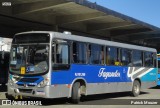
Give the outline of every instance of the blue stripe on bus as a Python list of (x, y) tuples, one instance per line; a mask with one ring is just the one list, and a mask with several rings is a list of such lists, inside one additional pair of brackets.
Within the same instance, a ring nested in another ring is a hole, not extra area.
[[(71, 84), (73, 80), (77, 78), (78, 77), (84, 78), (85, 79), (87, 83), (97, 83), (114, 82), (132, 82), (131, 77), (128, 77), (128, 73), (127, 73), (129, 68), (128, 67), (118, 66), (105, 66), (87, 65), (83, 65), (73, 64), (72, 63), (71, 68), (70, 70), (63, 71), (65, 70), (53, 72), (51, 74), (51, 84)], [(155, 81), (156, 79), (157, 68), (153, 69), (149, 72), (145, 74), (140, 78), (142, 82), (143, 81)], [(112, 74), (108, 75), (108, 72)]]
[[(28, 79), (28, 81), (24, 82), (20, 82), (22, 81), (20, 80), (15, 84), (21, 85), (25, 84), (32, 85), (37, 85), (42, 81), (45, 79), (41, 76), (36, 76), (34, 77), (24, 77), (21, 79), (25, 78), (29, 78)], [(33, 79), (31, 78), (37, 78), (39, 80), (35, 80), (34, 82), (30, 82), (29, 83), (29, 79)]]
[(114, 82), (131, 82), (131, 78), (127, 76), (128, 68), (129, 67), (113, 66), (104, 66), (88, 65), (84, 65), (72, 64), (70, 70), (63, 71), (65, 70), (52, 72), (51, 77), (51, 84), (71, 84), (74, 79), (78, 77), (81, 77), (85, 79), (87, 83), (97, 83)]

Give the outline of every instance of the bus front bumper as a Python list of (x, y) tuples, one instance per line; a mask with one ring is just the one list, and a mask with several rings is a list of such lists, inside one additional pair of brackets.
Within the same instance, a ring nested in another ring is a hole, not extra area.
[(67, 88), (65, 84), (64, 85), (60, 85), (55, 87), (55, 86), (50, 85), (43, 87), (21, 87), (17, 86), (19, 87), (10, 86), (8, 83), (7, 89), (8, 87), (8, 92), (7, 90), (8, 95), (14, 96), (18, 96), (31, 97), (47, 98), (55, 98), (66, 97), (70, 97), (69, 92), (70, 94), (70, 88)]

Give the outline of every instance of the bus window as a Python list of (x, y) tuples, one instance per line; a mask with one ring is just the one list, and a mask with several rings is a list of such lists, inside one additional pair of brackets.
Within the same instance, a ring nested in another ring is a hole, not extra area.
[(57, 54), (56, 55), (56, 59), (57, 63), (64, 64), (69, 64), (69, 46), (66, 44), (57, 44), (56, 50)]
[(52, 47), (52, 63), (55, 63), (55, 44), (53, 42)]
[(68, 41), (58, 40), (57, 39), (57, 44), (53, 44), (52, 47), (52, 63), (53, 61), (52, 68), (54, 70), (66, 70), (70, 68), (70, 50), (69, 50), (70, 48), (67, 42)]
[(105, 59), (104, 54), (105, 54), (104, 50), (104, 46), (102, 46), (101, 49), (101, 53), (100, 57), (101, 63), (103, 66), (105, 63)]
[(131, 62), (132, 55), (132, 51), (127, 49), (121, 49), (121, 61), (123, 66), (132, 66), (132, 60)]
[(133, 66), (143, 66), (143, 61), (142, 63), (143, 60), (142, 51), (140, 51), (134, 50), (133, 53)]
[(144, 55), (144, 59), (145, 67), (153, 67), (153, 53), (149, 52), (145, 52)]
[(155, 53), (153, 53), (153, 57), (154, 67), (157, 68), (157, 54)]
[(104, 64), (102, 59), (104, 58), (103, 49), (103, 47), (99, 45), (94, 44), (90, 44), (89, 47), (89, 51), (91, 51), (87, 53), (89, 53), (88, 56), (88, 63), (91, 64)]
[(73, 42), (73, 63), (75, 63), (86, 64), (86, 44), (85, 43), (77, 42)]
[(107, 59), (106, 63), (108, 64), (106, 65), (118, 65), (119, 64), (118, 61), (119, 63), (118, 53), (118, 51), (119, 53), (118, 48), (114, 47), (107, 47), (106, 49), (107, 55), (106, 59)]

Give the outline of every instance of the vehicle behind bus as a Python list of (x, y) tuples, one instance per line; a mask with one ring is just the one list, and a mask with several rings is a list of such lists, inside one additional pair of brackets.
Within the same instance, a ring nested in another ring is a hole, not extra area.
[(9, 61), (9, 52), (3, 51), (1, 51), (0, 54), (0, 84), (5, 85), (8, 81), (8, 75)]

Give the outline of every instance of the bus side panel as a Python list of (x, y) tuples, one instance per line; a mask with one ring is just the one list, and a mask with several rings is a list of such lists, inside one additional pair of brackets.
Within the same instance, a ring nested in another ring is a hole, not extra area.
[(65, 70), (61, 71), (61, 70), (53, 72), (52, 71), (51, 78), (52, 76), (51, 84), (71, 84), (73, 80), (79, 77), (80, 77), (84, 78), (87, 82), (88, 83), (97, 83), (114, 82), (131, 82), (131, 77), (130, 79), (127, 75), (128, 69), (127, 67), (115, 66), (104, 66), (88, 65), (78, 65), (72, 64), (70, 70)]
[(87, 95), (94, 94), (109, 93), (120, 92), (131, 91), (132, 87), (132, 82), (113, 82), (111, 83), (101, 83), (95, 84), (97, 83), (91, 83), (87, 84)]
[(58, 86), (63, 85), (64, 89), (66, 92), (60, 90), (59, 89), (58, 94), (67, 94), (69, 95), (68, 91), (67, 86), (68, 85), (72, 84), (75, 79), (79, 78), (83, 78), (87, 82), (86, 86), (87, 94), (96, 94), (105, 93), (116, 92), (131, 91), (132, 89), (132, 84), (135, 79), (138, 78), (141, 80), (142, 88), (146, 88), (154, 86), (156, 84), (154, 84), (156, 80), (156, 69), (152, 68), (147, 68), (141, 67), (139, 68), (135, 67), (131, 67), (113, 66), (103, 66), (85, 65), (80, 65), (72, 64), (70, 70), (62, 71), (52, 72), (52, 80), (51, 82), (52, 86)]
[(51, 77), (51, 85), (56, 87), (53, 89), (59, 88), (59, 86), (63, 86), (64, 87), (63, 90), (67, 91), (65, 92), (60, 90), (58, 91), (57, 89), (57, 94), (67, 94), (69, 95), (71, 93), (67, 93), (68, 89), (67, 90), (67, 85), (71, 85), (75, 79), (85, 79), (86, 83), (87, 93), (85, 94), (96, 94), (113, 92), (130, 91), (132, 86), (131, 77), (128, 77), (128, 67), (116, 66), (105, 66), (87, 65), (80, 65), (72, 64), (70, 70), (62, 71), (58, 71), (52, 72)]
[[(140, 68), (136, 67), (129, 67), (127, 73), (122, 74), (121, 78), (123, 79), (122, 82), (116, 82), (116, 81), (111, 83), (111, 82), (102, 83), (97, 84), (97, 85), (93, 83), (92, 85), (90, 84), (88, 84), (87, 90), (87, 94), (92, 94), (105, 93), (116, 92), (131, 91), (132, 89), (132, 85), (135, 79), (140, 79), (141, 87), (142, 89), (147, 88), (153, 87), (156, 86), (157, 73), (157, 69), (156, 68), (152, 68), (138, 67)], [(131, 80), (131, 82), (127, 82), (127, 80), (125, 80), (130, 78)], [(123, 70), (122, 72), (124, 72)]]
[(142, 83), (141, 84), (141, 88), (143, 89), (153, 87), (155, 87), (157, 83), (157, 68), (147, 68), (150, 70), (147, 72), (143, 75), (143, 74), (139, 76)]

